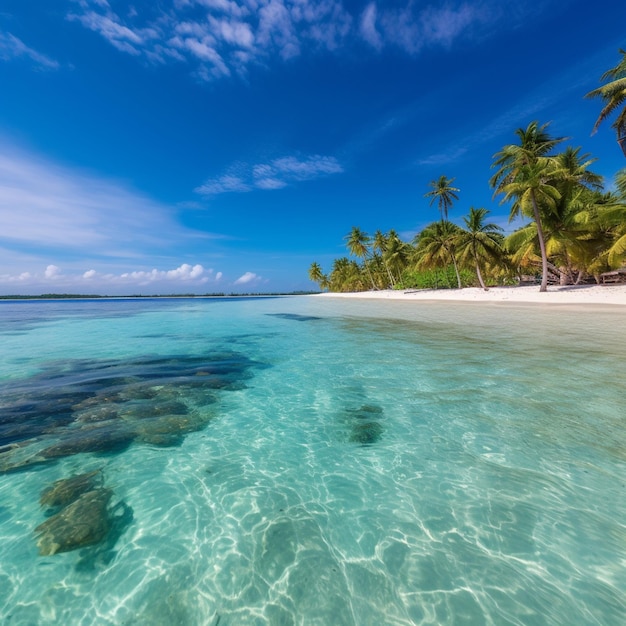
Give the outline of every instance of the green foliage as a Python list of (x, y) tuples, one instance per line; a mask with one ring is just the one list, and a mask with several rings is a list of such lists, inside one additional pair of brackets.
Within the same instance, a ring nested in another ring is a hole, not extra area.
[[(405, 269), (402, 274), (401, 279), (394, 287), (396, 289), (446, 289), (457, 288), (457, 279), (454, 267), (451, 264), (442, 268), (418, 270), (412, 269)], [(462, 287), (471, 287), (476, 285), (477, 281), (475, 273), (468, 269), (461, 269), (459, 273), (461, 278)]]

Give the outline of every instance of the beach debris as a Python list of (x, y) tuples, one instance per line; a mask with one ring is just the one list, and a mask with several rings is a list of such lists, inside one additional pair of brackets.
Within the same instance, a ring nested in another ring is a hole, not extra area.
[(86, 492), (102, 487), (103, 479), (101, 468), (93, 471), (58, 480), (42, 492), (40, 498), (40, 502), (41, 506), (56, 507), (63, 507), (73, 502), (81, 495)]
[(113, 493), (111, 489), (101, 488), (80, 494), (77, 499), (41, 524), (34, 530), (39, 536), (37, 544), (41, 556), (48, 556), (96, 544), (105, 539), (111, 527), (112, 522), (107, 507)]

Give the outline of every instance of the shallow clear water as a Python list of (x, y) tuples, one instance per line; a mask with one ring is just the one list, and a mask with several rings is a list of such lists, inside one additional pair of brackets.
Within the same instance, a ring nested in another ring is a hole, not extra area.
[[(298, 297), (250, 299), (0, 303), (0, 622), (4, 624), (272, 625), (547, 624), (622, 625), (626, 607), (626, 441), (623, 374), (626, 327), (621, 309), (581, 309), (367, 301)], [(56, 481), (95, 470), (108, 496), (108, 533), (96, 545), (40, 556), (36, 528), (56, 512), (40, 505), (40, 495)]]

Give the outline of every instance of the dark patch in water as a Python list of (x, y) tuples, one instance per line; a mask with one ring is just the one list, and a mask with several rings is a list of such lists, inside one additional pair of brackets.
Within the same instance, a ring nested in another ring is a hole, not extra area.
[(110, 530), (111, 524), (108, 509), (108, 504), (114, 492), (106, 488), (100, 488), (82, 494), (58, 513), (48, 519), (36, 528), (35, 532), (38, 536), (37, 545), (42, 556), (50, 556), (58, 553), (71, 551), (84, 546), (97, 544), (107, 537)]
[(323, 319), (319, 317), (304, 315), (288, 313), (275, 313), (273, 314), (266, 314), (266, 315), (279, 318), (291, 320), (304, 322), (305, 321), (311, 321)]
[(351, 442), (358, 443), (362, 445), (370, 445), (379, 441), (383, 432), (383, 427), (377, 422), (365, 422), (354, 425), (351, 432), (350, 439)]
[(40, 498), (40, 502), (41, 506), (56, 508), (66, 506), (77, 499), (81, 495), (86, 492), (103, 486), (103, 478), (101, 470), (94, 471), (74, 476), (65, 479), (61, 479), (56, 481), (42, 492)]
[(99, 469), (94, 471), (70, 477), (56, 481), (42, 492), (40, 501), (41, 507), (53, 506), (52, 515), (35, 529), (39, 551), (42, 556), (50, 556), (62, 552), (67, 552), (85, 548), (81, 553), (81, 559), (77, 565), (78, 569), (93, 569), (97, 563), (108, 564), (115, 555), (113, 549), (118, 539), (133, 520), (133, 509), (120, 500), (114, 507), (109, 504), (114, 495), (113, 491), (103, 485), (103, 472)]
[(114, 548), (118, 540), (132, 523), (134, 520), (134, 510), (122, 500), (112, 507), (109, 512), (109, 531), (106, 537), (100, 544), (87, 548), (83, 549), (79, 552), (80, 558), (76, 565), (77, 571), (93, 571), (98, 566), (107, 566), (112, 562), (117, 553)]
[(123, 451), (134, 441), (162, 447), (180, 444), (185, 434), (203, 429), (211, 418), (211, 412), (198, 409), (216, 402), (218, 394), (224, 390), (241, 389), (252, 374), (249, 370), (260, 365), (242, 354), (230, 351), (198, 356), (148, 356), (127, 360), (77, 360), (47, 364), (41, 373), (24, 381), (6, 383), (0, 387), (0, 472), (24, 468), (51, 460), (84, 452), (105, 454)]
[(135, 440), (135, 433), (131, 430), (117, 424), (101, 424), (86, 430), (81, 429), (68, 431), (58, 443), (46, 448), (41, 452), (41, 456), (46, 459), (60, 458), (86, 452), (101, 453), (111, 453), (123, 451)]
[(345, 409), (342, 413), (342, 417), (349, 429), (349, 441), (366, 446), (376, 443), (381, 440), (384, 429), (379, 420), (384, 418), (382, 406), (368, 404), (364, 404), (358, 407), (350, 408)]

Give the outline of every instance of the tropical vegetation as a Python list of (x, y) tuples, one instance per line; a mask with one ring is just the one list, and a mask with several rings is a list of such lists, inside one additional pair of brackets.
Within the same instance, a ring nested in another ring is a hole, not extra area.
[(612, 125), (616, 132), (619, 140), (626, 138), (626, 50), (620, 49), (619, 53), (623, 56), (620, 61), (614, 68), (610, 69), (602, 75), (601, 80), (608, 81), (603, 85), (585, 95), (589, 98), (600, 98), (603, 102), (603, 107), (595, 124), (593, 131), (595, 132), (601, 123), (617, 112), (617, 116)]
[[(475, 285), (487, 290), (490, 285), (537, 282), (541, 291), (546, 291), (549, 284), (576, 284), (599, 281), (601, 274), (626, 265), (626, 168), (619, 171), (609, 186), (592, 168), (596, 160), (571, 145), (561, 148), (567, 139), (551, 135), (548, 125), (533, 121), (526, 127), (515, 130), (515, 141), (506, 145), (494, 155), (492, 166), (494, 172), (489, 182), (496, 198), (509, 207), (509, 220), (523, 224), (506, 237), (500, 225), (489, 221), (490, 210), (474, 206), (456, 223), (449, 219), (450, 210), (460, 197), (461, 190), (454, 186), (455, 179), (444, 175), (428, 183), (428, 191), (423, 195), (439, 210), (440, 218), (428, 224), (409, 241), (405, 241), (393, 230), (369, 234), (356, 225), (345, 237), (348, 255), (335, 260), (327, 275), (318, 263), (312, 263), (308, 277), (323, 290), (342, 292), (383, 289), (460, 288)], [(608, 83), (586, 95), (602, 98), (604, 106), (594, 128), (614, 113), (619, 113), (613, 125), (619, 137), (626, 139), (626, 51), (620, 50), (622, 61), (602, 76)]]

